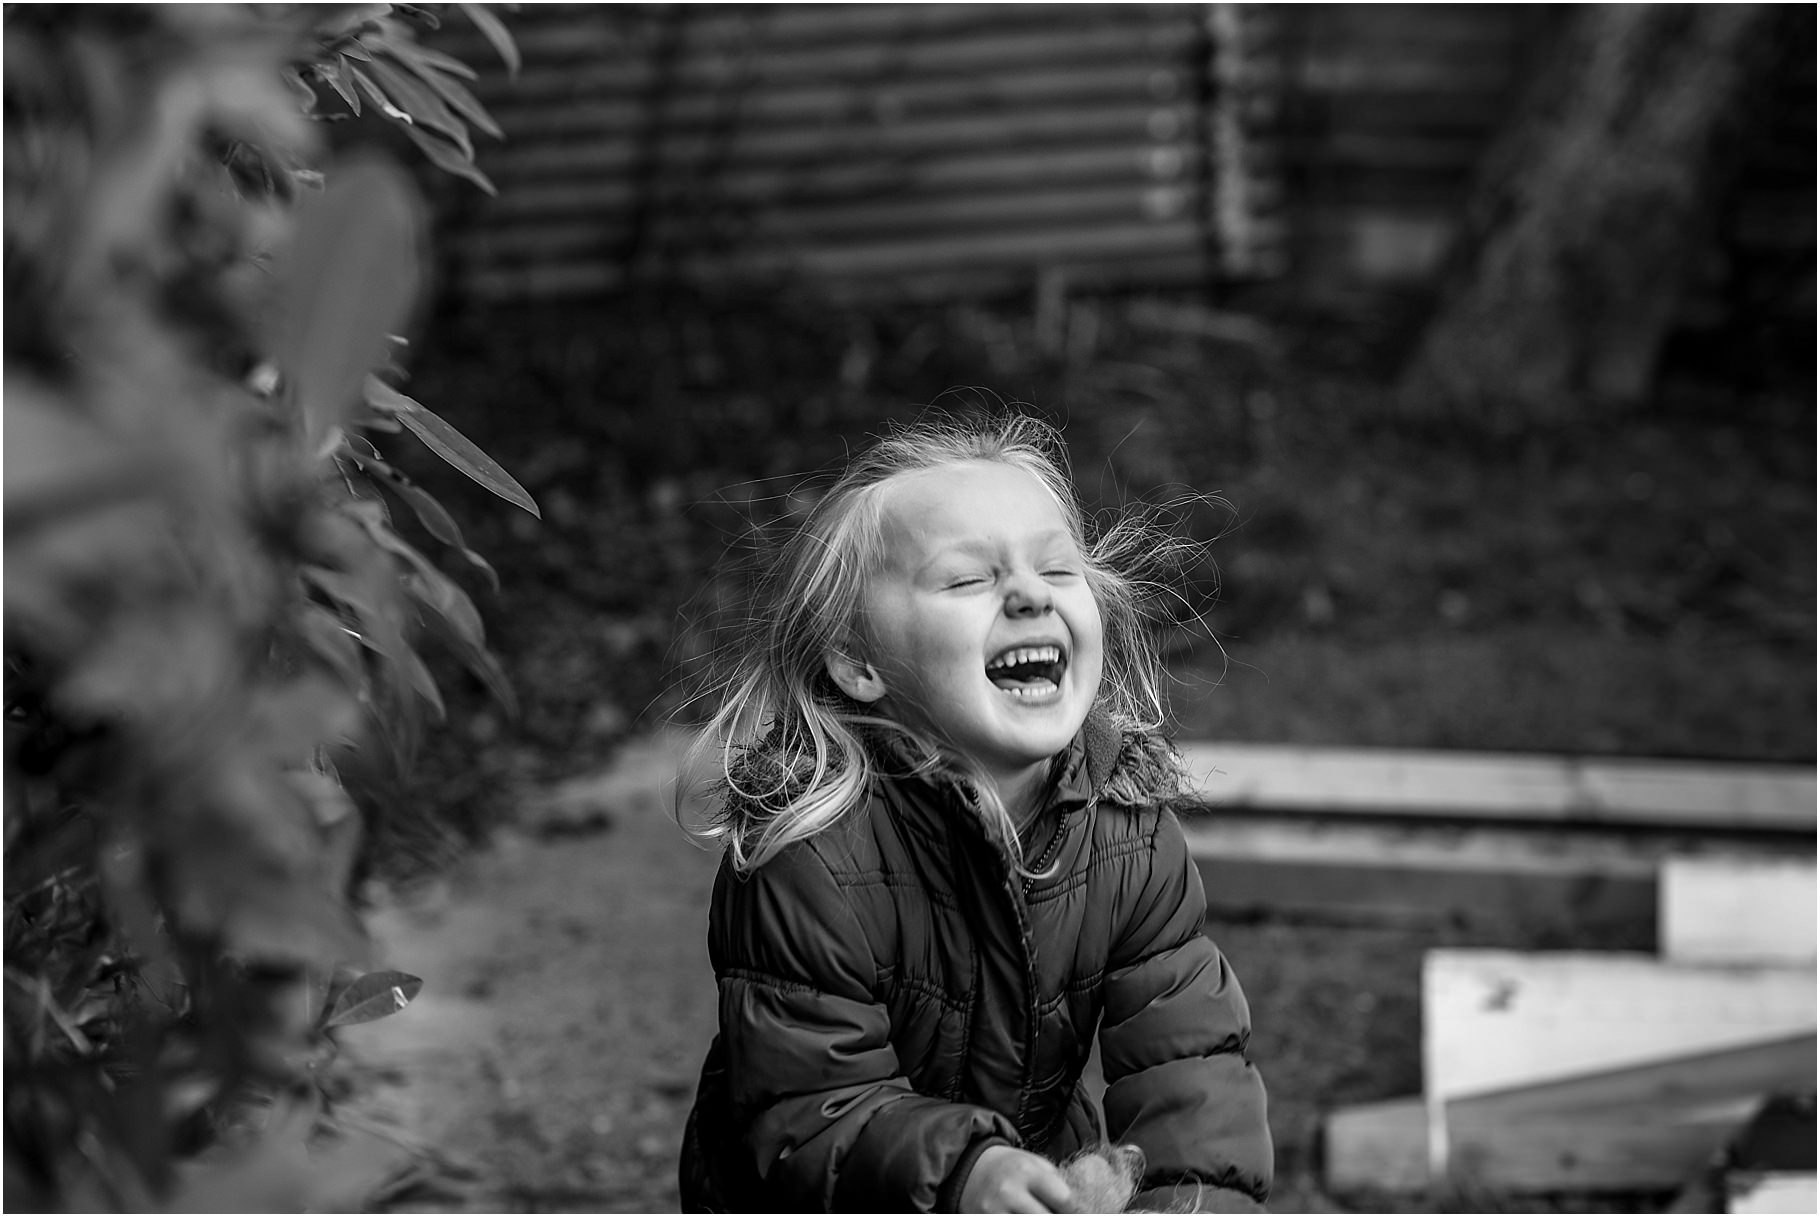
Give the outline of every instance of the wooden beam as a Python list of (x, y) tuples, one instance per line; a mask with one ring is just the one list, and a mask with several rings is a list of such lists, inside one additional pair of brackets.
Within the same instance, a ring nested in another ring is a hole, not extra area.
[(1445, 1107), (1451, 1150), (1445, 1174), (1430, 1173), (1426, 1111), (1421, 1096), (1350, 1106), (1331, 1113), (1324, 1126), (1325, 1183), (1334, 1191), (1426, 1192), (1439, 1184), (1513, 1191), (1606, 1191), (1683, 1186), (1751, 1118), (1765, 1095), (1812, 1083), (1816, 1061), (1814, 1036), (1807, 1033), (1630, 1068), (1590, 1073), (1558, 1082), (1511, 1089), (1454, 1101)]
[(1654, 942), (1659, 844), (1614, 834), (1576, 835), (1485, 825), (1446, 826), (1371, 824), (1350, 821), (1217, 814), (1184, 817), (1184, 832), (1201, 876), (1211, 917), (1263, 914), (1356, 923), (1411, 926), (1441, 924), (1540, 932), (1620, 934), (1638, 946)]
[(1678, 858), (1664, 862), (1660, 886), (1660, 951), (1670, 959), (1692, 963), (1776, 963), (1813, 966), (1816, 955), (1816, 869), (1813, 860)]
[(1431, 1174), (1427, 1143), (1427, 1117), (1421, 1096), (1344, 1108), (1327, 1118), (1323, 1139), (1324, 1185), (1334, 1193), (1367, 1192), (1422, 1194), (1446, 1187), (1470, 1193), (1481, 1190), (1515, 1194), (1547, 1192), (1591, 1193), (1673, 1188), (1681, 1185), (1723, 1145), (1744, 1114), (1739, 1112), (1698, 1114), (1681, 1123), (1649, 1124), (1603, 1115), (1545, 1115), (1503, 1118), (1467, 1110), (1449, 1115), (1453, 1152), (1445, 1174)]
[(1688, 1055), (1744, 1048), (1768, 1039), (1815, 1033), (1815, 974), (1813, 968), (1688, 966), (1630, 952), (1525, 952), (1440, 948), (1426, 953), (1423, 966), (1424, 1090), (1433, 1106), (1469, 1096), (1567, 1080), (1586, 1073), (1660, 1064)]
[(1682, 829), (1814, 833), (1816, 785), (1813, 767), (1474, 752), (1310, 748), (1293, 746), (1187, 743), (1181, 749), (1201, 796), (1215, 807), (1405, 815), (1568, 824), (1632, 825)]

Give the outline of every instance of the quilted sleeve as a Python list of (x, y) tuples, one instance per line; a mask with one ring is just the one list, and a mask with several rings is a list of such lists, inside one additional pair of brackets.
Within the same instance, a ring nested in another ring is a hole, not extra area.
[(801, 1211), (932, 1211), (951, 1200), (954, 1188), (943, 1188), (959, 1166), (971, 1163), (982, 1141), (1017, 1139), (1009, 1121), (988, 1109), (919, 1095), (908, 1083), (891, 1042), (888, 1014), (874, 996), (876, 973), (872, 948), (847, 894), (807, 842), (786, 848), (751, 875), (739, 878), (724, 866), (716, 887), (710, 922), (710, 955), (718, 983), (720, 1028), (726, 1050), (734, 1123), (743, 1131), (738, 1144), (767, 1190), (739, 1208), (785, 1208)]
[(1267, 1199), (1272, 1177), (1272, 1150), (1261, 1078), (1246, 1056), (1251, 1016), (1238, 982), (1216, 945), (1202, 933), (1206, 897), (1175, 814), (1165, 810), (1158, 816), (1150, 849), (1133, 857), (1111, 954), (1100, 1043), (1107, 1084), (1104, 1102), (1111, 1138), (1140, 1145), (1147, 1158), (1146, 1187), (1196, 1194), (1196, 1210), (1228, 1211)]

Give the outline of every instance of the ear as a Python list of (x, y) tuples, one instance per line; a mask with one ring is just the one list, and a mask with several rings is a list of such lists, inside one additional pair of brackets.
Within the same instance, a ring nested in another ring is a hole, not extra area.
[(874, 667), (838, 652), (830, 651), (825, 654), (824, 661), (827, 672), (841, 690), (854, 699), (863, 703), (875, 702), (886, 694), (885, 684)]

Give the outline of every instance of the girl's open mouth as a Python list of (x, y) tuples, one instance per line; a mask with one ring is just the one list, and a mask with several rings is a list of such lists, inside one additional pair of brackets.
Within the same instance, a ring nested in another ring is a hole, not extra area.
[(1052, 644), (1008, 648), (986, 664), (986, 675), (995, 686), (1011, 695), (1021, 697), (1040, 697), (1056, 691), (1067, 666), (1066, 658), (1059, 646)]

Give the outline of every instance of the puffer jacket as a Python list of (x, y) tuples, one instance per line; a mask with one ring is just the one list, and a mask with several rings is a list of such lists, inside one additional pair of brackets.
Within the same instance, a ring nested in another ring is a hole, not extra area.
[[(708, 934), (721, 1020), (685, 1132), (680, 1178), (684, 1211), (955, 1211), (969, 1170), (986, 1146), (1007, 1142), (1057, 1159), (1104, 1139), (1140, 1145), (1147, 1159), (1142, 1206), (1242, 1211), (1266, 1199), (1273, 1171), (1262, 1081), (1246, 1057), (1249, 1009), (1225, 958), (1202, 932), (1205, 895), (1169, 800), (1178, 775), (1160, 739), (1121, 733), (1096, 712), (1061, 762), (1050, 803), (1028, 834), (1026, 868), (1045, 877), (1025, 881), (1011, 870), (951, 781), (938, 775), (877, 780), (865, 807), (741, 877), (724, 862), (714, 889)], [(1102, 1117), (1081, 1082), (1097, 1027), (1106, 1083)]]

